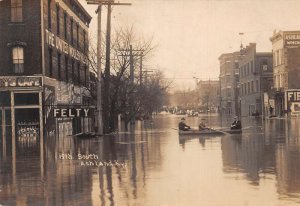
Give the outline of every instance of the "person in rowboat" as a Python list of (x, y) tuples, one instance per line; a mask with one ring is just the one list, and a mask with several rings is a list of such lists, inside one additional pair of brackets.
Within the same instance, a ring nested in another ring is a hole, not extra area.
[(199, 125), (199, 127), (198, 125), (199, 131), (208, 130), (209, 129), (206, 125), (204, 121), (206, 119), (200, 119), (202, 120)]
[(185, 118), (181, 118), (181, 120), (178, 125), (179, 130), (183, 131), (187, 131), (191, 129), (191, 127), (185, 124)]
[(233, 118), (235, 119), (234, 120), (232, 124), (231, 125), (230, 129), (233, 130), (240, 130), (242, 127), (240, 120), (239, 121), (237, 116)]

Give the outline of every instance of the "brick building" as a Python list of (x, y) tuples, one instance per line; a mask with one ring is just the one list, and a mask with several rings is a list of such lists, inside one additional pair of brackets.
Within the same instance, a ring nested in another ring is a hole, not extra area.
[(270, 40), (272, 42), (273, 62), (273, 68), (274, 72), (273, 76), (274, 80), (274, 86), (273, 93), (275, 101), (275, 115), (281, 116), (287, 113), (296, 114), (300, 115), (300, 101), (297, 94), (300, 92), (300, 70), (300, 31), (280, 31), (274, 33)]
[[(91, 17), (77, 0), (5, 0), (0, 3), (0, 105), (1, 133), (3, 137), (10, 133), (18, 135), (24, 127), (35, 128), (39, 134), (43, 135), (44, 130), (48, 136), (64, 130), (68, 134), (92, 131), (92, 117), (78, 110), (84, 105), (90, 105), (91, 97), (89, 90), (88, 45), (88, 31)], [(54, 118), (54, 111), (58, 107), (57, 113), (63, 111), (58, 118)]]
[(222, 115), (226, 116), (239, 115), (239, 110), (240, 112), (238, 99), (239, 95), (238, 85), (239, 77), (239, 66), (240, 52), (234, 52), (232, 53), (227, 53), (223, 54), (219, 57), (220, 65), (220, 74), (219, 78), (220, 84), (220, 104), (219, 111)]
[(196, 94), (198, 99), (198, 103), (201, 108), (213, 112), (217, 111), (218, 105), (219, 105), (220, 93), (220, 84), (218, 80), (199, 80), (201, 81), (197, 81), (196, 90)]
[(256, 52), (256, 43), (251, 43), (245, 48), (241, 50), (241, 58), (239, 62), (239, 84), (240, 94), (241, 116), (263, 115), (268, 114), (268, 109), (270, 105), (269, 100), (269, 91), (271, 90), (273, 82), (272, 53), (270, 52)]

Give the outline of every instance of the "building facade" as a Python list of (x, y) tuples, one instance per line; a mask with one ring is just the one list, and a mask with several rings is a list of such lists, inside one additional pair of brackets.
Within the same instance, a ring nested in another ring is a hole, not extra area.
[(220, 82), (217, 80), (199, 80), (201, 81), (197, 81), (197, 85), (196, 89), (198, 101), (198, 105), (203, 109), (212, 112), (216, 112), (218, 108), (220, 96)]
[(90, 104), (91, 100), (89, 89), (88, 44), (88, 31), (91, 18), (78, 1), (74, 0), (8, 0), (0, 2), (0, 97), (1, 133), (3, 137), (9, 134), (22, 136), (25, 130), (33, 130), (41, 136), (45, 131), (48, 136), (59, 134), (64, 131), (64, 135), (92, 131), (92, 119), (89, 114), (85, 113), (82, 106)]
[(239, 95), (238, 85), (239, 79), (239, 66), (240, 52), (236, 52), (232, 53), (229, 53), (223, 54), (218, 58), (220, 63), (220, 77), (219, 75), (220, 86), (219, 111), (221, 115), (226, 116), (238, 115), (239, 117), (239, 103), (238, 99)]
[(270, 98), (269, 92), (272, 88), (273, 82), (272, 70), (273, 72), (272, 63), (272, 53), (264, 53), (256, 52), (256, 43), (251, 43), (241, 50), (241, 58), (239, 64), (239, 82), (240, 96), (241, 116), (251, 116), (268, 115), (268, 109), (271, 105), (270, 106), (269, 96)]
[(289, 113), (294, 114), (300, 114), (300, 105), (297, 93), (300, 89), (300, 70), (300, 31), (280, 31), (274, 33), (270, 40), (272, 42), (273, 62), (273, 69), (274, 87), (273, 92), (275, 103), (275, 116), (282, 116)]

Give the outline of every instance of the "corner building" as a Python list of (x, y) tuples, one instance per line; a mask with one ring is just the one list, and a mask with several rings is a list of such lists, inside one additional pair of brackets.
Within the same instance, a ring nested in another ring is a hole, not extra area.
[(91, 131), (93, 127), (93, 117), (70, 116), (66, 118), (54, 118), (54, 108), (58, 108), (90, 106), (91, 99), (89, 82), (90, 76), (88, 64), (88, 31), (91, 17), (77, 0), (5, 0), (0, 3), (0, 106), (1, 134), (4, 142), (5, 137), (22, 135), (22, 131), (30, 129), (41, 136), (45, 135), (49, 136), (61, 134), (65, 135)]
[(287, 114), (296, 115), (300, 115), (300, 101), (299, 97), (300, 91), (300, 69), (300, 31), (279, 31), (273, 33), (273, 36), (269, 39), (272, 43), (273, 61), (273, 71), (274, 86), (273, 92), (275, 103), (275, 116), (283, 116)]

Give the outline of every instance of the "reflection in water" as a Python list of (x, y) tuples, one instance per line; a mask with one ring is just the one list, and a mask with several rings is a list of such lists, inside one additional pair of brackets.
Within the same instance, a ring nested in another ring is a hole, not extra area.
[[(283, 205), (297, 202), (300, 195), (300, 137), (299, 120), (270, 119), (263, 122), (258, 119), (243, 119), (244, 130), (242, 134), (211, 137), (187, 136), (179, 137), (176, 128), (180, 117), (169, 115), (160, 115), (151, 122), (137, 122), (135, 132), (123, 133), (99, 138), (83, 139), (77, 137), (67, 136), (69, 129), (67, 125), (61, 127), (67, 131), (56, 136), (44, 138), (44, 142), (40, 142), (40, 138), (27, 139), (17, 138), (13, 141), (9, 134), (1, 136), (0, 169), (0, 205), (7, 205)], [(209, 117), (209, 125), (215, 128), (229, 124), (230, 120), (222, 121), (216, 117)], [(195, 128), (199, 122), (199, 118), (187, 118), (187, 123)]]

